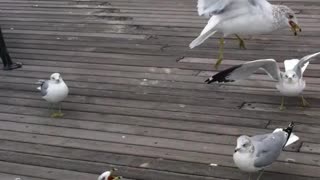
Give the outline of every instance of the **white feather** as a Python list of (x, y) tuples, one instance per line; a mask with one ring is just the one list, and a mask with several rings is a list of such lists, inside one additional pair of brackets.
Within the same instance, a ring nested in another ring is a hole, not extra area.
[[(199, 16), (203, 16), (204, 15), (206, 17), (210, 17), (211, 10), (212, 11), (219, 9), (219, 6), (218, 7), (217, 4), (219, 5), (219, 1), (215, 0), (198, 0), (197, 9), (198, 7), (198, 12)], [(220, 4), (225, 5), (223, 4), (227, 4), (229, 0), (223, 0), (225, 1), (221, 1)], [(224, 8), (222, 7), (224, 6), (220, 7), (220, 8)]]
[[(63, 80), (61, 79), (60, 78), (60, 83), (51, 83), (48, 89), (47, 90), (47, 94), (44, 96), (43, 97), (45, 100), (51, 103), (58, 103), (62, 101), (68, 96), (69, 90), (67, 86)], [(41, 91), (41, 88), (40, 89)]]
[(197, 9), (198, 7), (198, 12), (199, 16), (205, 15), (203, 14), (206, 12), (204, 12), (206, 5), (206, 1), (204, 0), (198, 0)]
[[(285, 60), (284, 63), (285, 71), (292, 70), (293, 70), (295, 66), (299, 63), (300, 60), (296, 59), (293, 59), (289, 60)], [(309, 64), (309, 62), (308, 62), (302, 67), (301, 71), (302, 69), (302, 73), (304, 72)]]
[[(285, 146), (285, 147), (290, 145), (299, 140), (299, 137), (297, 136), (293, 133), (291, 133), (290, 137), (287, 142)], [(282, 128), (278, 128), (274, 130), (273, 133), (275, 132), (282, 131), (284, 130)]]
[(207, 39), (211, 36), (215, 34), (217, 31), (216, 32), (215, 27), (219, 22), (219, 18), (216, 16), (212, 16), (209, 21), (208, 23), (201, 33), (196, 39), (191, 42), (189, 46), (191, 49), (201, 44)]
[(285, 147), (290, 145), (299, 140), (299, 137), (297, 136), (293, 133), (291, 133), (290, 137), (287, 142), (285, 146)]
[(107, 171), (103, 173), (98, 177), (98, 180), (102, 180), (103, 178), (108, 179), (108, 178), (111, 174), (111, 172), (109, 171)]
[[(40, 85), (44, 82), (46, 81), (41, 79), (37, 81), (36, 84), (40, 84)], [(40, 86), (36, 88), (38, 89), (37, 90), (41, 91), (41, 86)]]

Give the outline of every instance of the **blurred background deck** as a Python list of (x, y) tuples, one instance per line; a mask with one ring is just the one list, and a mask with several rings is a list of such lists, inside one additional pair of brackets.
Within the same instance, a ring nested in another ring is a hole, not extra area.
[[(296, 133), (302, 140), (284, 151), (279, 160), (267, 169), (261, 180), (320, 180), (320, 61), (313, 61), (304, 75), (308, 85), (304, 94), (312, 107), (301, 109), (299, 97), (287, 99), (287, 110), (280, 112), (279, 107), (281, 97), (275, 88), (273, 83), (265, 74), (257, 74), (249, 79), (238, 83), (218, 85), (208, 85), (204, 83), (205, 79), (217, 72), (213, 66), (218, 55), (218, 34), (197, 48), (190, 50), (188, 45), (201, 31), (207, 22), (206, 18), (197, 16), (195, 0), (0, 0), (0, 22), (10, 54), (14, 60), (24, 63), (23, 68), (9, 72), (0, 70), (0, 180), (12, 180), (19, 177), (23, 180), (84, 180), (95, 179), (103, 172), (114, 167), (120, 170), (116, 173), (128, 179), (147, 180), (218, 180), (226, 179), (241, 180), (247, 179), (248, 174), (239, 171), (234, 164), (232, 158), (237, 136), (244, 134), (251, 135), (272, 132), (274, 128), (287, 126), (291, 120), (297, 123)], [(303, 31), (295, 37), (289, 28), (270, 34), (251, 37), (245, 37), (247, 50), (241, 50), (235, 37), (227, 37), (222, 69), (251, 60), (267, 58), (275, 58), (281, 65), (284, 59), (300, 58), (320, 50), (320, 0), (272, 0), (273, 4), (285, 4), (295, 10)], [(53, 72), (59, 72), (70, 88), (70, 95), (63, 104), (64, 119), (51, 119), (48, 105), (37, 90), (35, 82), (39, 79), (48, 79)]]

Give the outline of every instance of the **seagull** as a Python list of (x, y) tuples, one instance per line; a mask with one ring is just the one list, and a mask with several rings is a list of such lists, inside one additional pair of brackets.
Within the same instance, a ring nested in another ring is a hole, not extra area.
[(41, 91), (42, 98), (46, 100), (46, 101), (50, 103), (50, 108), (56, 104), (58, 104), (59, 110), (58, 112), (53, 112), (51, 115), (51, 117), (58, 118), (63, 116), (63, 114), (61, 111), (61, 103), (67, 96), (69, 92), (69, 90), (67, 86), (59, 73), (53, 73), (50, 77), (50, 79), (48, 80), (40, 80), (37, 82), (41, 84), (37, 89)]
[(108, 171), (105, 172), (101, 174), (98, 178), (98, 180), (118, 180), (122, 178), (121, 176), (112, 176), (112, 173), (117, 170), (116, 168), (112, 168), (112, 170)]
[(245, 135), (240, 136), (237, 140), (237, 143), (233, 157), (235, 164), (240, 170), (250, 173), (249, 179), (251, 179), (251, 173), (256, 172), (262, 170), (257, 179), (259, 180), (265, 168), (270, 165), (275, 161), (276, 161), (283, 149), (287, 146), (299, 140), (299, 137), (292, 133), (294, 125), (292, 121), (288, 127), (284, 129), (278, 128), (271, 133), (268, 134), (258, 135), (250, 137)]
[(191, 49), (203, 43), (204, 41), (217, 32), (223, 33), (223, 35), (220, 39), (219, 52), (219, 56), (215, 66), (217, 68), (221, 63), (223, 59), (224, 43), (224, 38), (230, 35), (235, 35), (240, 43), (240, 48), (246, 49), (244, 41), (240, 36), (243, 35), (251, 35), (269, 33), (289, 26), (296, 36), (297, 32), (301, 30), (294, 12), (289, 7), (282, 5), (272, 5), (266, 0), (198, 0), (198, 12), (199, 16), (211, 17), (208, 22), (208, 23), (197, 38), (191, 42), (189, 46)]
[(244, 79), (248, 77), (255, 72), (260, 68), (266, 72), (272, 79), (277, 81), (276, 87), (282, 96), (280, 108), (281, 111), (285, 109), (284, 104), (285, 96), (301, 96), (302, 106), (305, 107), (309, 105), (309, 104), (305, 99), (302, 94), (303, 91), (306, 86), (306, 82), (303, 79), (303, 74), (307, 67), (310, 61), (314, 59), (315, 56), (320, 55), (320, 52), (303, 57), (302, 59), (293, 59), (284, 61), (285, 72), (281, 72), (278, 66), (276, 61), (273, 59), (263, 59), (247, 62), (241, 65), (234, 66), (228, 69), (222, 71), (207, 79), (205, 82), (209, 84), (213, 82), (219, 82), (217, 83), (226, 82), (232, 82)]

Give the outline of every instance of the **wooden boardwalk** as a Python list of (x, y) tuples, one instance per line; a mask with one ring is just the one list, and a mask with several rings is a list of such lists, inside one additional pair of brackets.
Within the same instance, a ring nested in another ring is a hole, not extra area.
[[(300, 108), (300, 98), (288, 98), (287, 111), (279, 112), (280, 94), (274, 89), (274, 84), (266, 75), (258, 74), (250, 79), (235, 84), (209, 85), (203, 83), (206, 78), (214, 73), (213, 64), (217, 55), (217, 36), (191, 51), (188, 46), (206, 24), (207, 19), (196, 16), (196, 0), (0, 0), (0, 21), (10, 53), (14, 60), (25, 63), (22, 69), (10, 72), (0, 71), (0, 180), (13, 180), (18, 177), (22, 180), (95, 180), (100, 173), (113, 167), (120, 169), (117, 173), (127, 179), (148, 180), (217, 180), (225, 179), (240, 180), (247, 179), (247, 174), (239, 171), (233, 163), (232, 156), (237, 136), (244, 134), (251, 135), (270, 132), (277, 127), (287, 126), (291, 120), (297, 122), (296, 133), (302, 139), (282, 153), (280, 159), (269, 167), (261, 180), (320, 180), (320, 61), (313, 63), (306, 72), (307, 87), (305, 96), (312, 106), (306, 109)], [(300, 36), (294, 37), (288, 29), (271, 34), (252, 37), (246, 41), (248, 50), (239, 50), (237, 41), (232, 37), (227, 39), (224, 62), (221, 69), (250, 60), (265, 58), (276, 58), (280, 63), (289, 58), (298, 58), (320, 50), (320, 0), (271, 0), (272, 3), (288, 5), (296, 11), (303, 31)], [(70, 94), (63, 105), (65, 116), (62, 120), (49, 118), (48, 106), (37, 91), (35, 82), (39, 79), (46, 79), (54, 72), (60, 72), (70, 89)]]

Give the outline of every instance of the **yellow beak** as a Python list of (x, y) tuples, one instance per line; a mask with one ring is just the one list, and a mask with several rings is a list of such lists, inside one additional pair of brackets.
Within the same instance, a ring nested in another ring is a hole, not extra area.
[(299, 25), (292, 21), (289, 21), (290, 27), (291, 25), (291, 30), (293, 31), (295, 36), (297, 36), (297, 32), (299, 31), (300, 33), (302, 30)]

